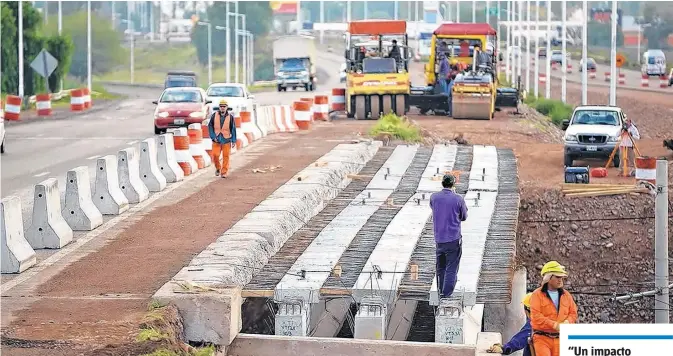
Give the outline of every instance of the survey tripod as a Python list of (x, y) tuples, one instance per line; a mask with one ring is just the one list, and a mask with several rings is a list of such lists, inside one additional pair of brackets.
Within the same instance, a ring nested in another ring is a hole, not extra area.
[[(623, 142), (624, 138), (630, 139), (633, 147), (634, 153), (636, 157), (641, 156), (640, 152), (637, 146), (633, 137), (624, 125), (616, 145), (610, 155), (605, 167), (607, 169), (612, 162), (618, 149), (620, 150), (620, 156), (622, 171), (622, 176), (626, 177), (630, 175), (628, 168), (628, 147), (621, 147), (621, 143)], [(635, 156), (634, 161), (635, 163)]]

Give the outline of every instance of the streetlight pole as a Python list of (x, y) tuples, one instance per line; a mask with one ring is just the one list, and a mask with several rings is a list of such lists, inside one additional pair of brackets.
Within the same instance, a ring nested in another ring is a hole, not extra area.
[(460, 21), (460, 1), (457, 1), (456, 4), (456, 22), (459, 23)]
[(566, 39), (567, 35), (566, 33), (567, 29), (566, 25), (567, 9), (566, 2), (562, 0), (562, 29), (561, 33), (562, 37), (562, 54), (563, 52), (562, 61), (562, 80), (561, 101), (565, 103), (566, 102), (567, 86), (567, 56), (566, 47), (567, 43)]
[(91, 1), (89, 0), (87, 2), (87, 87), (91, 92), (92, 88), (92, 42), (91, 19)]
[[(59, 0), (58, 3), (58, 16), (57, 14), (58, 20), (58, 29), (59, 37), (62, 33), (62, 1)], [(60, 86), (59, 91), (62, 91), (63, 89), (63, 79), (61, 79), (59, 86)]]
[(524, 55), (523, 48), (523, 27), (521, 24), (524, 18), (524, 14), (523, 3), (521, 0), (517, 0), (519, 13), (518, 18), (518, 25), (519, 23), (518, 29), (519, 55), (517, 59), (517, 77), (515, 82), (520, 85), (522, 74), (522, 63)]
[[(238, 36), (239, 24), (238, 17), (236, 14), (235, 18), (234, 29), (234, 41), (235, 49), (234, 47), (235, 77), (235, 82), (239, 84), (239, 53)], [(235, 13), (239, 15), (239, 1), (235, 1)], [(301, 24), (299, 21), (299, 29), (301, 29)], [(300, 4), (297, 4), (298, 9)], [(298, 15), (299, 17), (299, 10)]]
[(18, 50), (19, 80), (18, 95), (23, 101), (24, 91), (24, 59), (23, 52), (24, 54), (23, 35), (23, 11), (22, 7), (23, 2), (20, 0), (18, 3), (18, 33)]
[(207, 38), (208, 44), (207, 42), (208, 56), (208, 85), (212, 84), (212, 30), (212, 26), (210, 22), (198, 21), (200, 22), (197, 22), (198, 25), (207, 26)]
[(394, 20), (398, 20), (399, 4), (397, 0), (395, 0), (394, 3)]
[[(227, 14), (226, 19), (226, 29), (225, 33), (226, 39), (226, 66), (225, 70), (226, 74), (226, 82), (231, 82), (231, 42), (230, 29), (229, 14), (230, 10), (229, 8), (230, 2), (226, 0), (226, 10)], [(216, 29), (221, 30), (221, 26), (216, 26)]]
[(512, 36), (511, 32), (512, 14), (511, 8), (512, 0), (507, 1), (507, 23), (506, 52), (506, 77), (511, 84), (512, 81), (511, 79), (512, 75), (512, 62), (510, 58), (512, 55)]
[(472, 3), (472, 23), (476, 23), (476, 0), (473, 0)]
[(134, 32), (133, 23), (131, 20), (131, 2), (127, 0), (127, 21), (126, 19), (129, 34), (130, 48), (130, 79), (131, 83), (134, 83)]
[(617, 16), (617, 0), (612, 0), (612, 4), (611, 43), (611, 72), (610, 90), (609, 105), (616, 106), (616, 98), (617, 76), (616, 58), (616, 54)]
[(531, 44), (531, 38), (532, 33), (531, 28), (531, 0), (526, 0), (527, 8), (527, 23), (526, 28), (527, 26), (526, 49), (526, 89), (527, 93), (530, 93), (531, 67), (531, 61), (532, 57), (530, 52), (532, 51)]
[(535, 51), (534, 55), (535, 61), (534, 87), (534, 94), (536, 98), (539, 96), (539, 42), (540, 38), (539, 33), (539, 15), (540, 1), (536, 0), (536, 22), (535, 26), (536, 30), (535, 41)]
[(583, 68), (581, 68), (582, 72), (582, 105), (587, 105), (588, 101), (588, 67), (587, 63), (588, 41), (588, 31), (587, 27), (588, 17), (588, 0), (583, 0), (583, 14), (582, 37), (582, 64)]
[(368, 4), (367, 0), (364, 0), (364, 20), (367, 20), (368, 18)]
[(550, 36), (551, 22), (551, 0), (547, 0), (546, 12), (547, 16), (546, 33), (546, 89), (545, 98), (550, 100), (551, 94), (551, 40)]
[(320, 44), (323, 44), (324, 42), (324, 31), (323, 27), (325, 22), (325, 19), (324, 14), (325, 16), (324, 1), (322, 0), (320, 0), (319, 4), (320, 18), (321, 27), (320, 34)]

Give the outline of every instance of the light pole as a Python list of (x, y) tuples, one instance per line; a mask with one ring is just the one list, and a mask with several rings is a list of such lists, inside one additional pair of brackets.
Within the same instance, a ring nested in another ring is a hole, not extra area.
[(23, 52), (24, 54), (23, 37), (23, 18), (22, 1), (19, 1), (18, 4), (18, 40), (18, 56), (19, 76), (19, 80), (18, 95), (23, 101), (24, 91), (24, 59)]
[(588, 19), (588, 0), (583, 0), (583, 16), (582, 39), (582, 71), (582, 105), (587, 105), (588, 99), (588, 72), (587, 58), (588, 44), (588, 31), (587, 27)]
[[(235, 16), (234, 41), (235, 48), (234, 51), (234, 56), (235, 78), (235, 82), (240, 83), (239, 77), (240, 73), (239, 58), (239, 30), (246, 30), (246, 15), (235, 12), (233, 13), (229, 12), (228, 16)], [(242, 28), (238, 28), (238, 19), (240, 16), (242, 19)]]
[(397, 0), (395, 0), (394, 3), (394, 20), (398, 20), (399, 4)]
[(210, 22), (200, 21), (197, 22), (198, 25), (207, 26), (207, 38), (208, 44), (207, 42), (208, 56), (208, 85), (212, 84), (212, 26)]
[(540, 40), (539, 31), (539, 5), (540, 1), (536, 0), (536, 26), (535, 24), (536, 29), (535, 42), (535, 51), (534, 55), (535, 61), (534, 87), (534, 94), (536, 98), (539, 96), (539, 38)]
[(218, 30), (225, 31), (225, 36), (227, 40), (226, 49), (225, 69), (226, 73), (226, 82), (230, 82), (231, 78), (230, 73), (231, 62), (230, 51), (230, 28), (227, 26), (215, 26), (215, 29)]
[(130, 79), (131, 83), (134, 83), (134, 41), (135, 43), (134, 32), (132, 22), (131, 20), (130, 22), (130, 7), (128, 15), (127, 13), (128, 19), (124, 20), (125, 19), (121, 19), (120, 22), (125, 23), (127, 23), (129, 35), (130, 47)]
[(518, 21), (519, 24), (518, 28), (519, 54), (517, 61), (517, 77), (515, 81), (520, 84), (521, 79), (522, 75), (522, 63), (524, 54), (523, 49), (523, 27), (521, 24), (524, 18), (524, 14), (523, 1), (519, 0), (517, 5), (519, 10)]
[(87, 2), (87, 87), (91, 92), (92, 88), (92, 42), (91, 19), (91, 1), (89, 0)]
[(530, 93), (531, 65), (531, 58), (532, 60), (531, 53), (532, 50), (531, 45), (531, 38), (532, 34), (531, 27), (531, 4), (530, 0), (526, 0), (527, 10), (527, 22), (526, 29), (527, 27), (526, 46), (526, 89), (527, 93)]
[[(324, 26), (325, 20), (324, 13), (325, 15), (324, 2), (325, 1), (321, 0), (319, 3), (320, 19), (321, 26), (323, 26)], [(323, 44), (324, 42), (324, 29), (321, 27), (320, 34), (320, 44)]]
[(617, 16), (617, 0), (612, 0), (612, 14), (611, 33), (611, 72), (610, 90), (609, 105), (616, 106), (617, 67), (616, 66), (616, 46)]
[(511, 0), (507, 2), (507, 21), (506, 52), (506, 77), (511, 84), (511, 68), (512, 62), (510, 58), (512, 55), (512, 44), (511, 25), (512, 21), (511, 8), (512, 1)]
[(248, 31), (248, 37), (249, 41), (248, 48), (248, 69), (249, 67), (248, 73), (249, 77), (248, 82), (251, 86), (254, 82), (254, 35), (252, 32)]
[(546, 38), (546, 89), (545, 98), (550, 100), (551, 94), (551, 40), (550, 36), (551, 22), (551, 0), (547, 0), (546, 13), (547, 13)]
[[(58, 3), (58, 32), (60, 36), (62, 33), (62, 1), (59, 0)], [(59, 86), (60, 86), (59, 91), (62, 91), (63, 89), (63, 79), (61, 79)]]
[(565, 103), (566, 102), (567, 86), (567, 60), (566, 43), (567, 45), (566, 37), (567, 37), (566, 33), (567, 29), (566, 26), (567, 8), (566, 3), (564, 0), (562, 3), (562, 29), (561, 33), (562, 37), (562, 54), (563, 52), (561, 67), (562, 65), (562, 80), (561, 101)]
[(472, 3), (472, 23), (476, 23), (476, 0), (473, 0)]
[(243, 74), (241, 78), (243, 82), (242, 84), (246, 86), (249, 85), (250, 72), (249, 67), (250, 64), (249, 37), (251, 35), (250, 31), (244, 30), (238, 30), (236, 36), (241, 36), (242, 50), (242, 54)]
[(459, 23), (460, 21), (460, 1), (457, 1), (456, 4), (456, 22)]

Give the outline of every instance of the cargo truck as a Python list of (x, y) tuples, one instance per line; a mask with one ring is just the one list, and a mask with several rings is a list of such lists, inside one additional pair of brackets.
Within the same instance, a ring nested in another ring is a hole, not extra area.
[(314, 38), (309, 36), (290, 35), (281, 37), (274, 41), (273, 46), (273, 50), (274, 68), (278, 91), (287, 91), (287, 87), (295, 89), (301, 87), (308, 91), (314, 91), (316, 88), (316, 51)]

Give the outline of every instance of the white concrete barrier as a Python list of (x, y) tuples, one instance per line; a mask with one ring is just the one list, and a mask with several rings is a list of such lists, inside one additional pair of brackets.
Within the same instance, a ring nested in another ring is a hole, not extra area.
[(140, 147), (140, 178), (141, 180), (151, 192), (159, 192), (166, 188), (167, 182), (166, 178), (163, 175), (157, 163), (157, 148), (155, 138), (149, 138), (142, 141)]
[(129, 210), (129, 202), (120, 188), (117, 172), (117, 158), (112, 155), (108, 155), (97, 160), (95, 185), (93, 199), (95, 205), (103, 215), (117, 215)]
[(72, 230), (79, 231), (90, 231), (103, 224), (103, 218), (101, 213), (93, 202), (91, 193), (89, 172), (87, 166), (81, 166), (67, 172), (66, 181), (65, 204), (61, 214)]
[(61, 214), (60, 193), (58, 187), (58, 181), (54, 178), (50, 178), (36, 185), (35, 184), (34, 200), (31, 226), (26, 230), (26, 238), (33, 249), (41, 249), (45, 248), (56, 249), (60, 248), (70, 243), (73, 238), (73, 231), (65, 220)]
[(256, 106), (254, 109), (253, 118), (253, 120), (255, 124), (258, 128), (259, 129), (262, 136), (263, 137), (267, 136), (269, 134), (268, 129), (268, 125), (266, 117), (267, 116), (266, 112), (263, 107)]
[(117, 157), (119, 186), (130, 203), (136, 204), (146, 200), (149, 196), (149, 191), (140, 178), (138, 152), (135, 147), (130, 147), (119, 151)]
[(2, 273), (20, 273), (36, 264), (36, 253), (25, 238), (20, 199), (15, 196), (10, 196), (1, 200), (0, 206), (1, 214), (0, 221), (1, 237), (2, 243), (0, 260)]
[(157, 162), (160, 171), (168, 183), (172, 183), (180, 181), (184, 179), (184, 173), (182, 169), (178, 164), (176, 159), (173, 141), (173, 133), (167, 133), (159, 136), (157, 151)]

